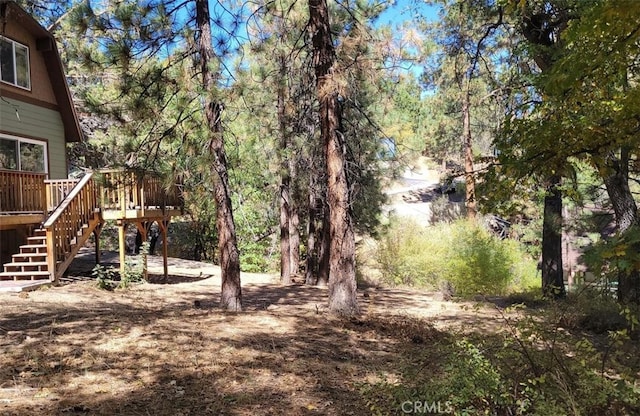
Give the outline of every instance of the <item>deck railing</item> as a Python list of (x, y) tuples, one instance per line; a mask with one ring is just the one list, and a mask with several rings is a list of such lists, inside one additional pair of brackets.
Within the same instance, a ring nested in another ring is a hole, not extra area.
[(11, 213), (40, 213), (44, 212), (46, 205), (46, 197), (45, 182), (46, 174), (22, 171), (0, 170), (0, 212)]
[[(183, 206), (178, 185), (167, 188), (159, 176), (149, 173), (143, 173), (136, 171), (108, 170), (99, 170), (94, 178), (95, 183), (94, 187), (100, 206), (103, 210), (115, 210), (124, 212), (127, 210), (163, 209), (171, 208), (178, 209)], [(77, 179), (62, 179), (50, 180), (46, 179), (46, 174), (29, 172), (6, 170), (0, 170), (0, 212), (7, 214), (40, 213), (53, 212), (80, 181)]]
[(79, 181), (79, 179), (58, 179), (54, 180), (45, 180), (46, 190), (47, 211), (51, 212), (57, 208), (60, 204), (76, 185)]
[(80, 180), (46, 180), (46, 174), (0, 170), (0, 213), (5, 214), (49, 214), (43, 224), (46, 234), (48, 272), (53, 280), (58, 279), (66, 269), (80, 248), (105, 219), (125, 220), (131, 218), (143, 218), (147, 216), (155, 218), (164, 218), (175, 214), (175, 210), (182, 210), (183, 203), (178, 185), (165, 187), (160, 177), (153, 174), (131, 171), (106, 170), (87, 174)]
[(179, 208), (182, 204), (177, 186), (166, 189), (160, 177), (147, 172), (112, 170), (99, 170), (100, 207), (104, 210), (120, 210), (123, 214), (128, 210), (141, 210), (143, 216), (145, 209), (156, 209)]
[(50, 255), (48, 257), (48, 268), (53, 278), (57, 278), (56, 268), (60, 268), (58, 263), (68, 261), (67, 257), (71, 251), (72, 246), (82, 234), (82, 228), (96, 221), (97, 197), (96, 185), (92, 178), (93, 173), (89, 173), (82, 178), (46, 220), (44, 227), (46, 231), (47, 251)]

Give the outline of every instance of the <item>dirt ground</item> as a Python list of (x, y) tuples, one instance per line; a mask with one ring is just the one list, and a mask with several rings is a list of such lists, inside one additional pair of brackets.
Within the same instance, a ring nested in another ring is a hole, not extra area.
[(442, 301), (433, 293), (399, 289), (364, 288), (358, 293), (362, 316), (348, 320), (330, 316), (325, 309), (327, 289), (302, 285), (280, 286), (274, 275), (242, 274), (244, 312), (227, 314), (218, 309), (220, 274), (216, 266), (170, 258), (168, 281), (161, 279), (161, 258), (150, 257), (150, 283), (138, 284), (127, 290), (101, 291), (88, 276), (93, 265), (88, 254), (77, 259), (63, 285), (20, 294), (0, 293), (0, 415), (371, 415), (361, 390), (382, 379), (393, 380), (401, 363), (453, 332), (493, 331), (501, 316), (494, 307)]

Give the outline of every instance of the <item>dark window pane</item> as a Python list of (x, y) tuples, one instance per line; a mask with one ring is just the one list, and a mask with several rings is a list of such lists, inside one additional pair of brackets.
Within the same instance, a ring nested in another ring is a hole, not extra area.
[(15, 44), (15, 57), (16, 67), (17, 85), (26, 88), (30, 88), (29, 75), (29, 67), (28, 50), (26, 47)]
[(10, 83), (15, 84), (14, 65), (13, 46), (12, 42), (10, 42), (4, 39), (0, 39), (0, 74), (3, 81)]
[(44, 156), (44, 146), (36, 144), (22, 142), (24, 143), (20, 143), (20, 170), (34, 172), (45, 172), (44, 163), (45, 163)]
[(17, 141), (13, 140), (6, 139), (0, 138), (0, 169), (6, 169), (17, 170)]

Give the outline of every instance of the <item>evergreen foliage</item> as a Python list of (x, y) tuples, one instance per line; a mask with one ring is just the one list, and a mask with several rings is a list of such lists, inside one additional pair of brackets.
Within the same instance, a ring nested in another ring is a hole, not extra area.
[[(194, 259), (228, 264), (216, 248), (228, 249), (240, 259), (233, 282), (237, 301), (222, 306), (240, 310), (239, 269), (258, 273), (278, 268), (278, 255), (288, 258), (293, 275), (300, 270), (299, 251), (309, 260), (306, 283), (322, 280), (320, 264), (333, 247), (333, 278), (349, 288), (336, 296), (349, 314), (357, 312), (354, 271), (355, 233), (377, 237), (376, 257), (384, 283), (436, 289), (453, 287), (459, 296), (502, 295), (540, 287), (536, 261), (542, 254), (543, 275), (555, 267), (553, 279), (543, 284), (562, 290), (562, 233), (575, 226), (583, 236), (597, 236), (585, 252), (585, 265), (607, 289), (617, 284), (620, 308), (607, 293), (583, 286), (564, 301), (548, 301), (542, 315), (515, 321), (504, 317), (508, 332), (490, 340), (468, 338), (426, 347), (414, 362), (397, 370), (401, 378), (361, 387), (373, 413), (392, 414), (403, 401), (440, 400), (458, 414), (634, 414), (638, 412), (637, 375), (626, 371), (624, 344), (637, 328), (640, 297), (640, 224), (637, 211), (638, 151), (640, 144), (640, 2), (632, 0), (439, 0), (440, 21), (413, 27), (391, 28), (374, 24), (389, 2), (314, 2), (310, 5), (292, 1), (251, 3), (213, 2), (211, 14), (195, 25), (195, 5), (210, 6), (208, 1), (123, 0), (112, 2), (23, 0), (18, 2), (56, 34), (88, 141), (71, 147), (72, 165), (77, 168), (121, 167), (156, 171), (166, 176), (168, 185), (181, 182), (187, 215), (175, 234)], [(481, 182), (477, 192), (481, 210), (502, 215), (511, 222), (510, 233), (501, 240), (477, 224), (461, 221), (422, 227), (418, 222), (392, 220), (386, 229), (379, 224), (385, 185), (420, 152), (443, 161), (460, 161), (464, 144), (471, 162), (482, 156), (480, 169), (465, 172)], [(608, 221), (574, 223), (564, 216), (563, 204), (614, 217), (617, 232), (607, 233)], [(586, 338), (575, 344), (567, 332), (580, 329), (607, 335), (602, 346)], [(113, 270), (97, 267), (93, 272), (100, 288), (114, 287)], [(418, 371), (429, 367), (431, 347), (446, 358), (429, 374)], [(278, 227), (302, 240), (279, 246)], [(422, 63), (422, 76), (399, 70), (402, 63)], [(121, 284), (141, 279), (140, 270), (129, 269)], [(279, 222), (283, 198), (288, 206), (287, 221)], [(235, 229), (221, 227), (221, 209)], [(312, 13), (326, 5), (322, 23)], [(211, 24), (212, 38), (206, 41), (203, 28)], [(337, 177), (345, 188), (332, 193)], [(319, 29), (325, 49), (318, 53)]]

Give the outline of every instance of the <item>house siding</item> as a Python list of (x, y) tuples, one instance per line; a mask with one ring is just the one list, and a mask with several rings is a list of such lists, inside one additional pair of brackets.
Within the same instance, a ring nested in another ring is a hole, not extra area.
[(15, 17), (10, 16), (10, 18), (3, 26), (3, 36), (25, 45), (29, 48), (29, 60), (31, 83), (31, 89), (27, 90), (10, 85), (6, 83), (2, 83), (2, 89), (9, 90), (16, 94), (23, 95), (32, 99), (40, 100), (52, 104), (57, 104), (52, 86), (47, 71), (43, 55), (37, 49), (35, 36), (31, 33), (19, 22), (14, 21)]
[(63, 124), (60, 113), (54, 110), (12, 99), (4, 98), (0, 102), (0, 132), (26, 138), (47, 141), (49, 177), (53, 179), (60, 179), (67, 178), (66, 149), (66, 143)]

